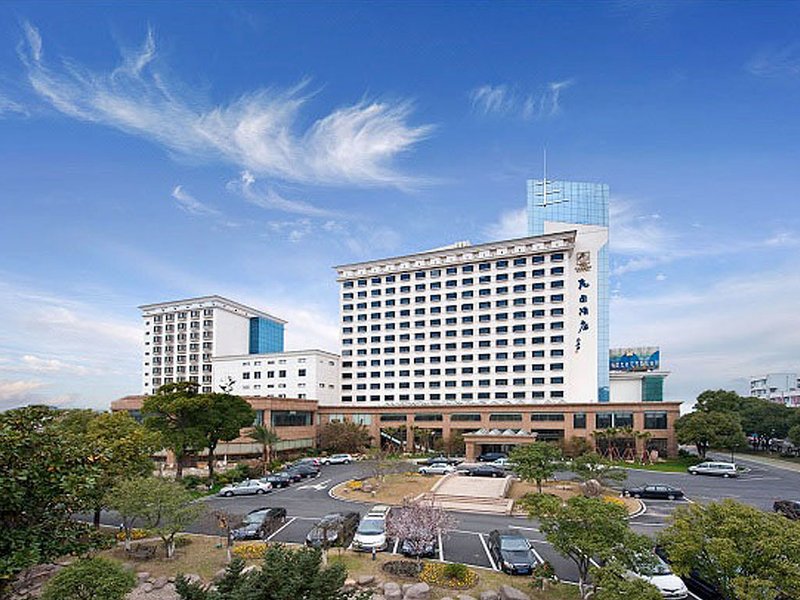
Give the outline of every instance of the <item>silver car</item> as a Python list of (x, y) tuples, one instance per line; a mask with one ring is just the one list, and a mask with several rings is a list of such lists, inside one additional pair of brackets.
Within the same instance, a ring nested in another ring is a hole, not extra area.
[(217, 494), (220, 496), (230, 497), (240, 495), (249, 495), (266, 494), (272, 490), (272, 484), (266, 481), (256, 480), (245, 480), (235, 484), (228, 485), (222, 488)]
[(738, 473), (736, 465), (732, 463), (706, 461), (702, 463), (688, 467), (688, 472), (693, 475), (705, 475), (720, 476), (726, 478), (733, 477), (737, 477)]

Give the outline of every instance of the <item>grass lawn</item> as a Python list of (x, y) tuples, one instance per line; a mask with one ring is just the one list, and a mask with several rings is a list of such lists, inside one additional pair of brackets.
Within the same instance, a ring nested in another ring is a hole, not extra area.
[(633, 463), (622, 461), (617, 461), (612, 464), (622, 468), (643, 470), (661, 472), (686, 472), (688, 467), (703, 461), (696, 457), (679, 457), (665, 459), (653, 464), (645, 464)]
[(378, 482), (372, 478), (367, 479), (360, 484), (367, 484), (375, 489), (371, 492), (365, 492), (351, 486), (351, 482), (346, 482), (334, 487), (332, 491), (335, 495), (347, 500), (354, 500), (369, 503), (381, 503), (393, 505), (400, 505), (406, 498), (411, 499), (430, 490), (439, 477), (422, 475), (415, 472), (387, 474), (383, 482)]
[[(543, 484), (542, 489), (543, 493), (555, 495), (565, 500), (581, 493), (578, 482), (566, 481), (548, 481)], [(535, 483), (526, 482), (515, 480), (512, 484), (508, 494), (509, 498), (516, 500), (528, 493), (537, 493), (537, 488)], [(641, 509), (641, 504), (637, 499), (620, 497), (617, 492), (609, 491), (602, 496), (609, 498), (613, 498), (614, 502), (623, 502), (630, 515)]]

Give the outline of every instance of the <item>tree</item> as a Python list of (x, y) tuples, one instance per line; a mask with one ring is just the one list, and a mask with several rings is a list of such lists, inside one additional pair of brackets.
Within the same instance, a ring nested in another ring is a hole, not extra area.
[[(601, 486), (608, 485), (613, 482), (619, 482), (624, 481), (627, 477), (627, 471), (617, 467), (611, 462), (594, 452), (592, 452), (573, 459), (571, 469), (584, 484), (584, 493), (587, 495), (597, 495), (588, 492), (592, 490), (600, 491)], [(596, 482), (594, 485), (590, 482)]]
[(180, 382), (163, 385), (155, 394), (146, 398), (141, 411), (146, 415), (144, 422), (147, 427), (161, 434), (167, 448), (174, 452), (176, 463), (176, 479), (181, 479), (183, 470), (183, 462), (188, 455), (205, 446), (206, 441), (202, 425), (210, 402), (208, 397), (197, 394), (198, 384), (191, 382)]
[(367, 428), (363, 425), (347, 421), (334, 421), (322, 425), (319, 430), (319, 446), (321, 450), (334, 453), (354, 453), (359, 452), (370, 445), (370, 436)]
[(718, 412), (735, 414), (739, 417), (743, 431), (747, 434), (753, 434), (763, 439), (778, 437), (784, 438), (793, 424), (797, 423), (800, 415), (797, 410), (768, 400), (751, 397), (742, 397), (732, 391), (720, 390), (706, 390), (698, 396), (696, 406), (697, 411), (708, 413)]
[(110, 507), (118, 511), (124, 520), (123, 524), (128, 531), (134, 520), (139, 520), (145, 528), (152, 530), (163, 540), (167, 558), (173, 558), (175, 546), (175, 536), (196, 520), (203, 511), (203, 506), (194, 502), (190, 494), (181, 484), (159, 477), (145, 477), (122, 482), (111, 492), (108, 502)]
[(593, 593), (589, 581), (589, 574), (595, 560), (599, 559), (605, 561), (614, 560), (626, 566), (636, 565), (650, 553), (651, 541), (647, 537), (633, 533), (628, 526), (626, 509), (621, 506), (598, 499), (575, 496), (563, 503), (556, 497), (545, 495), (528, 495), (523, 502), (531, 517), (539, 520), (539, 528), (545, 535), (548, 542), (559, 552), (573, 561), (578, 569), (580, 596), (585, 600)]
[(542, 494), (542, 483), (552, 477), (560, 465), (562, 454), (558, 446), (545, 442), (534, 442), (530, 444), (515, 447), (510, 454), (509, 460), (514, 466), (515, 473), (522, 479), (526, 481), (535, 481), (538, 493)]
[(88, 494), (88, 499), (93, 510), (95, 528), (99, 528), (101, 511), (105, 507), (104, 500), (109, 490), (119, 479), (152, 474), (153, 468), (152, 454), (162, 446), (160, 436), (137, 423), (127, 412), (105, 413), (98, 413), (91, 411), (77, 410), (67, 412), (58, 422), (58, 428), (69, 441), (65, 443), (80, 445), (87, 454), (96, 457), (95, 464), (98, 469), (98, 473)]
[(209, 480), (213, 485), (214, 473), (215, 449), (220, 441), (230, 441), (240, 436), (240, 430), (251, 425), (255, 418), (255, 412), (247, 401), (240, 397), (226, 393), (212, 393), (204, 396), (207, 401), (207, 406), (199, 427), (202, 433), (205, 447), (208, 451), (208, 458)]
[(694, 504), (676, 509), (671, 525), (659, 535), (659, 542), (667, 553), (676, 575), (686, 575), (693, 572), (719, 589), (724, 598), (732, 600), (775, 599), (800, 600), (800, 523), (727, 499), (721, 502), (704, 505)]
[(432, 546), (438, 543), (440, 537), (455, 526), (455, 520), (444, 510), (435, 506), (432, 502), (408, 501), (401, 506), (392, 510), (389, 514), (386, 523), (387, 536), (408, 543), (413, 554), (419, 558)]
[(800, 424), (799, 424), (791, 427), (791, 428), (788, 432), (788, 438), (791, 443), (800, 448)]
[(134, 587), (136, 580), (134, 574), (115, 561), (99, 557), (81, 559), (69, 565), (59, 572), (46, 584), (42, 596), (42, 600), (122, 600)]
[(591, 571), (592, 580), (596, 591), (591, 595), (592, 600), (663, 600), (662, 592), (651, 583), (643, 579), (626, 577), (625, 567), (616, 561), (612, 560), (601, 568), (596, 568)]
[(306, 599), (311, 600), (358, 600), (365, 597), (365, 593), (352, 589), (342, 589), (347, 573), (343, 565), (339, 562), (324, 567), (320, 550), (310, 548), (290, 549), (278, 544), (268, 546), (261, 568), (242, 574), (244, 564), (238, 560), (232, 561), (215, 591), (196, 583), (189, 583), (181, 577), (176, 582), (176, 590), (182, 600), (238, 600), (246, 598), (264, 600)]
[(721, 448), (733, 450), (747, 444), (738, 416), (732, 413), (720, 412), (706, 412), (696, 411), (682, 416), (675, 423), (676, 436), (679, 443), (684, 444), (694, 444), (701, 458), (705, 458), (708, 450), (712, 448)]
[(272, 449), (281, 439), (274, 430), (258, 423), (248, 435), (252, 439), (262, 445), (262, 453), (263, 473), (267, 475), (271, 459)]
[(100, 470), (95, 456), (86, 454), (83, 447), (68, 443), (59, 434), (57, 422), (61, 415), (60, 411), (42, 406), (30, 406), (0, 413), (0, 555), (0, 597), (4, 585), (17, 573), (30, 566), (62, 556), (87, 550), (98, 541), (87, 526), (72, 519), (72, 515), (89, 507), (88, 499)]

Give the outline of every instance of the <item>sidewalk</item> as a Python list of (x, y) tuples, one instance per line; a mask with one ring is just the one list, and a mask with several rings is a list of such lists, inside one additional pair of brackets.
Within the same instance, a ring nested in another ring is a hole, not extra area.
[[(792, 462), (764, 456), (755, 456), (747, 454), (735, 455), (735, 462), (751, 462), (755, 464), (763, 465), (794, 472), (800, 473), (800, 463), (796, 463)], [(713, 460), (723, 460), (727, 462), (730, 460), (730, 454), (709, 453), (709, 457), (713, 456)]]

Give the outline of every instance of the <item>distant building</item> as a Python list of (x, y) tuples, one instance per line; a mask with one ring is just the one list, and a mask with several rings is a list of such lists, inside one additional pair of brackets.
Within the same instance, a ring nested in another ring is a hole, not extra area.
[(185, 381), (198, 383), (201, 392), (216, 391), (213, 359), (220, 356), (282, 352), (284, 348), (284, 320), (267, 313), (219, 296), (201, 297), (139, 306), (144, 323), (143, 380), (142, 392), (146, 395), (154, 393), (162, 384)]
[(750, 396), (785, 405), (791, 407), (800, 407), (800, 380), (796, 372), (785, 372), (781, 373), (773, 373), (752, 377), (750, 380)]

